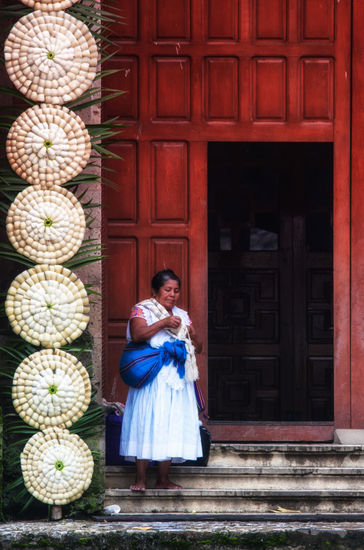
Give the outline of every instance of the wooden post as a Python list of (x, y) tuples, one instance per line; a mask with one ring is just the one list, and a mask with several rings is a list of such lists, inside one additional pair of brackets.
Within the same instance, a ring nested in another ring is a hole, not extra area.
[(60, 506), (54, 505), (52, 506), (51, 507), (51, 521), (57, 521), (62, 519), (62, 507)]

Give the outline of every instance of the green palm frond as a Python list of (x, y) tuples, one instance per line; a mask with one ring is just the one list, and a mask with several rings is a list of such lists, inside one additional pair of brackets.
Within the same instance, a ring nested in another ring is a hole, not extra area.
[(20, 92), (14, 88), (12, 87), (0, 86), (0, 93), (3, 94), (14, 97), (29, 106), (33, 106), (37, 103), (27, 98)]

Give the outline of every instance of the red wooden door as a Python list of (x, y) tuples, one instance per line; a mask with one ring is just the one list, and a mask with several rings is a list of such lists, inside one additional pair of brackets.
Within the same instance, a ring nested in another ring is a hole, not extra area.
[[(106, 81), (105, 85), (126, 90), (122, 97), (104, 104), (104, 117), (116, 116), (128, 126), (115, 150), (124, 160), (110, 162), (117, 190), (106, 188), (105, 193), (104, 227), (110, 258), (105, 264), (105, 334), (104, 393), (107, 398), (120, 400), (126, 396), (118, 376), (118, 364), (131, 304), (150, 295), (150, 278), (157, 269), (172, 267), (183, 279), (182, 306), (189, 309), (193, 321), (205, 342), (204, 352), (199, 360), (202, 382), (207, 393), (207, 158), (208, 141), (293, 141), (334, 142), (334, 206), (335, 296), (334, 312), (336, 337), (334, 354), (337, 394), (334, 417), (344, 425), (347, 417), (348, 395), (347, 367), (349, 335), (347, 325), (349, 306), (349, 271), (348, 236), (349, 188), (350, 0), (180, 0), (119, 0), (126, 23), (113, 28), (119, 51), (106, 67), (122, 69)], [(213, 437), (219, 440), (302, 440), (329, 439), (333, 432), (333, 423), (290, 424), (284, 423), (250, 424), (217, 422), (209, 424)]]

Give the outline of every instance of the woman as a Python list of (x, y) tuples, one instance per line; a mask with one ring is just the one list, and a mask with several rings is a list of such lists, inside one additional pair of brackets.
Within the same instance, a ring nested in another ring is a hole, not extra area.
[[(202, 455), (198, 414), (194, 385), (198, 375), (194, 352), (201, 353), (202, 346), (196, 335), (187, 312), (177, 307), (176, 304), (180, 296), (180, 278), (171, 270), (167, 269), (157, 273), (152, 280), (153, 298), (141, 302), (133, 307), (127, 330), (127, 340), (132, 343), (131, 361), (126, 360), (127, 366), (144, 360), (143, 355), (135, 362), (133, 353), (135, 349), (158, 358), (153, 364), (153, 372), (145, 384), (140, 387), (130, 387), (124, 414), (120, 452), (122, 456), (136, 460), (136, 481), (129, 488), (134, 491), (145, 491), (147, 467), (151, 460), (158, 462), (158, 476), (155, 488), (164, 489), (182, 489), (168, 478), (171, 462), (182, 462), (186, 460), (193, 460)], [(151, 371), (142, 378), (149, 377)]]

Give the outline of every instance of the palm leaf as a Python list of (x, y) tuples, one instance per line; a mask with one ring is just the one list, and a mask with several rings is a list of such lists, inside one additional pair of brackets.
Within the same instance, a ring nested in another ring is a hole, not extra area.
[(16, 89), (12, 87), (0, 86), (0, 93), (3, 94), (14, 97), (19, 100), (20, 100), (29, 105), (33, 106), (37, 104), (31, 100), (27, 98), (17, 90)]
[[(114, 92), (107, 95), (103, 95), (102, 97), (96, 97), (95, 99), (81, 103), (73, 104), (71, 107), (73, 111), (79, 111), (88, 108), (92, 106), (97, 105), (114, 98), (122, 95), (126, 92), (122, 91), (114, 91)], [(70, 103), (67, 103), (68, 108), (69, 107)]]

